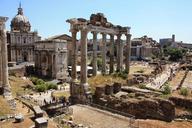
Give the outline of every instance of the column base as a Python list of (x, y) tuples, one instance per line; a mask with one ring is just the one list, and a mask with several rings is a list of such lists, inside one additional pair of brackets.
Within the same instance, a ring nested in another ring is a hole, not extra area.
[[(3, 87), (3, 95), (6, 99), (11, 98), (12, 98), (12, 96), (11, 91), (9, 87)], [(5, 85), (8, 86), (10, 85)]]
[(88, 83), (72, 83), (71, 86), (71, 94), (70, 99), (72, 103), (73, 104), (77, 104), (79, 103), (84, 104), (90, 101), (92, 97), (91, 91), (90, 91)]

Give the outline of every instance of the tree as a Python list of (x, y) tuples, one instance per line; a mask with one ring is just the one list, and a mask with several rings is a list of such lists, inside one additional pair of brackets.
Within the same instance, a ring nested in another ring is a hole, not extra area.
[(169, 59), (171, 61), (177, 61), (183, 58), (183, 56), (186, 52), (186, 50), (178, 48), (172, 48), (168, 47), (164, 49), (165, 56), (166, 55), (170, 56)]

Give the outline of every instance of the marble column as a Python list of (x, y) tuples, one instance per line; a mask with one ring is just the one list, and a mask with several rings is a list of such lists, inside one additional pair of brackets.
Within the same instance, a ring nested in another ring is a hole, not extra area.
[(2, 45), (0, 41), (0, 89), (2, 89), (2, 79), (3, 81), (2, 76), (2, 53), (1, 49)]
[(88, 85), (87, 80), (87, 36), (88, 32), (86, 28), (83, 28), (81, 31), (81, 73), (80, 80), (81, 84), (84, 88), (86, 90), (88, 89), (87, 86)]
[(114, 35), (110, 35), (110, 74), (114, 72)]
[(104, 32), (102, 35), (102, 74), (105, 75), (106, 73), (106, 49), (107, 51), (106, 46), (106, 35)]
[(121, 40), (121, 36), (123, 35), (120, 34), (118, 35), (117, 36), (117, 72), (121, 72), (122, 71), (123, 61), (123, 42)]
[(93, 34), (93, 76), (96, 76), (97, 74), (97, 32), (92, 32)]
[(71, 60), (72, 64), (72, 69), (71, 73), (72, 81), (76, 81), (77, 77), (77, 68), (76, 70), (77, 62), (77, 53), (78, 55), (77, 51), (78, 53), (77, 48), (76, 40), (77, 32), (79, 31), (75, 30), (73, 30), (71, 31), (72, 35), (72, 46), (71, 44), (72, 48), (71, 46), (72, 50), (72, 59), (71, 57), (72, 61)]
[[(2, 89), (3, 90), (3, 88), (2, 87), (3, 85), (2, 84), (3, 84), (3, 77), (2, 77), (2, 51), (1, 52), (2, 48), (1, 48), (2, 46), (1, 45), (3, 44), (0, 42), (0, 89)], [(1, 41), (1, 37), (0, 37), (0, 41)], [(1, 36), (1, 35), (0, 35)], [(1, 92), (2, 92), (2, 91)]]
[(130, 69), (129, 71), (130, 67), (130, 62), (131, 58), (130, 60), (131, 54), (131, 34), (126, 34), (126, 56), (125, 54), (126, 62), (126, 70), (129, 75), (129, 73)]
[(8, 79), (8, 61), (7, 46), (6, 33), (5, 26), (5, 22), (9, 19), (6, 17), (0, 17), (0, 41), (1, 47), (2, 63), (2, 83), (3, 91), (3, 95), (6, 97), (11, 95), (10, 85)]

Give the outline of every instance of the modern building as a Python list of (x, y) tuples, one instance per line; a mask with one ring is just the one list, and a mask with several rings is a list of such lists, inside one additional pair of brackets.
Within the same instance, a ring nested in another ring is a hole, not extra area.
[(172, 35), (172, 38), (166, 38), (160, 39), (160, 43), (161, 47), (166, 47), (167, 46), (175, 48), (181, 48), (188, 49), (192, 49), (192, 44), (190, 43), (185, 43), (182, 41), (176, 41), (175, 39), (175, 35)]
[(17, 15), (11, 20), (11, 31), (8, 31), (7, 33), (8, 51), (8, 60), (14, 62), (20, 63), (21, 62), (33, 62), (34, 60), (34, 48), (35, 42), (40, 40), (41, 39), (37, 32), (35, 31), (31, 31), (31, 25), (27, 17), (25, 15), (24, 17), (23, 9), (20, 4)]

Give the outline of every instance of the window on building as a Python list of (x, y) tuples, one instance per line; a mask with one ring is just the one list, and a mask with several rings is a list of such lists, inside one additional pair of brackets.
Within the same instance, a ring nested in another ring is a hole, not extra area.
[(18, 43), (20, 43), (20, 37), (18, 37)]
[(24, 43), (26, 43), (26, 37), (24, 37), (23, 40)]
[(32, 39), (33, 38), (29, 37), (29, 43), (32, 43)]

